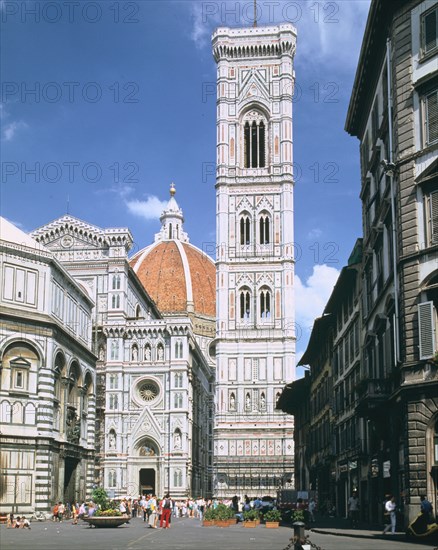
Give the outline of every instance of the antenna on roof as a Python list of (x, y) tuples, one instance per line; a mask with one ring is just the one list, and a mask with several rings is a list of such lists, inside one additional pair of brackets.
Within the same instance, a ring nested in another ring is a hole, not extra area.
[(254, 20), (253, 27), (257, 27), (257, 0), (254, 0)]

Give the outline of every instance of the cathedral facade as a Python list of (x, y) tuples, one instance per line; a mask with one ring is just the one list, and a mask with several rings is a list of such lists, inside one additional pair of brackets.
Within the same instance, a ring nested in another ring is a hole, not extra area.
[[(70, 216), (65, 216), (34, 231), (33, 237), (50, 250), (86, 290), (95, 304), (93, 315), (93, 348), (97, 357), (97, 411), (98, 427), (96, 437), (97, 460), (96, 483), (104, 487), (111, 496), (137, 496), (143, 493), (172, 494), (175, 498), (211, 493), (213, 400), (212, 395), (214, 376), (213, 363), (209, 356), (209, 347), (214, 335), (214, 299), (215, 269), (212, 260), (191, 244), (183, 227), (183, 215), (174, 197), (175, 190), (172, 186), (170, 202), (161, 217), (162, 227), (153, 244), (128, 258), (133, 242), (131, 234), (127, 228), (101, 229)], [(202, 285), (195, 286), (195, 278), (203, 281)]]

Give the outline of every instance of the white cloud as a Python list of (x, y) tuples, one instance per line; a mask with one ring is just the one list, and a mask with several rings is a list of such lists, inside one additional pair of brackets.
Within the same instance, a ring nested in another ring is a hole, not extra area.
[(296, 316), (296, 322), (302, 330), (302, 338), (307, 337), (315, 319), (321, 315), (336, 282), (340, 272), (335, 268), (325, 265), (315, 265), (312, 273), (307, 280), (303, 283), (297, 275), (295, 278), (295, 294)]
[(128, 201), (124, 201), (130, 213), (137, 216), (142, 217), (147, 220), (159, 219), (160, 215), (166, 207), (169, 201), (161, 201), (155, 196), (147, 196), (147, 199), (143, 201), (135, 199)]
[(9, 141), (13, 140), (18, 130), (23, 129), (28, 127), (28, 126), (25, 122), (21, 121), (15, 121), (8, 123), (3, 129), (3, 138), (5, 141)]
[(317, 228), (312, 228), (314, 229), (310, 230), (307, 236), (308, 239), (311, 240), (319, 239), (323, 233), (321, 229)]

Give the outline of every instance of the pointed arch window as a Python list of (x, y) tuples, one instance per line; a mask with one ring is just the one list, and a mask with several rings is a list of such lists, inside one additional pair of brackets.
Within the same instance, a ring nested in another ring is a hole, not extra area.
[(260, 291), (260, 315), (261, 319), (265, 320), (271, 318), (271, 304), (272, 300), (270, 288), (266, 287), (262, 287)]
[(251, 111), (248, 115), (243, 127), (244, 143), (244, 168), (262, 168), (266, 166), (266, 155), (265, 151), (266, 143), (266, 125), (262, 116), (256, 111)]
[(119, 309), (120, 307), (120, 295), (118, 294), (114, 294), (112, 297), (112, 308), (115, 309)]
[(251, 313), (251, 294), (248, 288), (245, 287), (241, 289), (239, 296), (240, 304), (240, 320), (249, 320)]
[(251, 229), (251, 223), (250, 218), (248, 214), (242, 214), (240, 218), (240, 243), (242, 246), (249, 245), (251, 241), (250, 235)]
[(266, 213), (262, 213), (259, 219), (259, 238), (260, 244), (269, 244), (270, 242), (270, 218), (268, 214)]

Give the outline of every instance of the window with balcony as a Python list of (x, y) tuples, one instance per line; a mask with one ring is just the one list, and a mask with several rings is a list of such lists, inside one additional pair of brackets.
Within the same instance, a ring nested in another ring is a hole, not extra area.
[(240, 290), (239, 294), (240, 318), (243, 321), (249, 321), (251, 316), (251, 294), (248, 288), (245, 287)]

